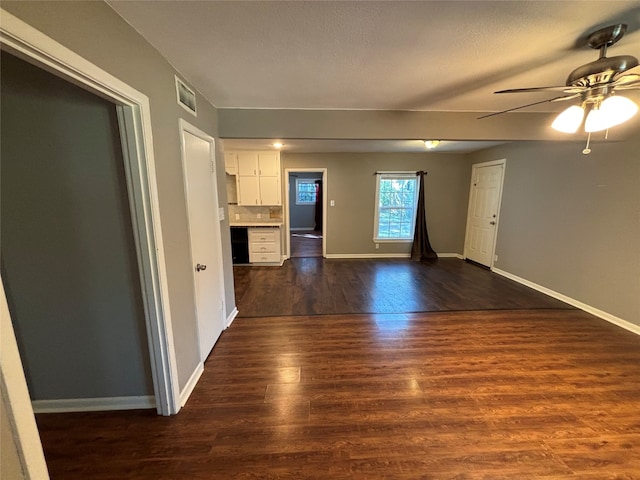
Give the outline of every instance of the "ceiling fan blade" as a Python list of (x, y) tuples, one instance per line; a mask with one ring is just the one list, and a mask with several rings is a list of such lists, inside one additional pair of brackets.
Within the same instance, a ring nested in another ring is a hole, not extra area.
[(625, 79), (634, 79), (640, 77), (640, 65), (634, 67), (624, 71), (618, 73), (614, 75), (613, 79), (615, 84), (621, 83), (619, 84), (624, 84), (629, 81)]
[(482, 119), (502, 114), (521, 109), (540, 104), (551, 102), (556, 102), (568, 100), (575, 98), (579, 96), (579, 94), (575, 94), (573, 95), (557, 97), (524, 105), (523, 105), (498, 112), (496, 112), (479, 117), (476, 119)]
[(629, 89), (640, 88), (640, 75), (631, 74), (633, 75), (628, 75), (621, 77), (617, 81), (613, 82), (614, 88), (617, 90), (622, 90)]
[(497, 94), (508, 93), (518, 93), (541, 92), (559, 92), (570, 93), (574, 94), (583, 92), (587, 88), (583, 87), (559, 86), (551, 86), (547, 87), (534, 87), (530, 88), (510, 89), (493, 92)]

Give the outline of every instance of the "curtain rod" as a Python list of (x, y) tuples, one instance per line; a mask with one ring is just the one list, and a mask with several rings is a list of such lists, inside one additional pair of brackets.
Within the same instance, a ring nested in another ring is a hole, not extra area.
[(418, 175), (422, 173), (424, 174), (428, 174), (428, 172), (424, 171), (414, 171), (416, 172), (410, 171), (377, 171), (373, 173), (373, 175), (390, 174), (405, 174), (405, 175), (409, 174), (413, 174)]

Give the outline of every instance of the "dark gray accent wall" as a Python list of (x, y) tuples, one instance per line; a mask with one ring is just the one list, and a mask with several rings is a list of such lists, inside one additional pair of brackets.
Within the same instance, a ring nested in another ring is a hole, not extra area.
[(624, 142), (603, 142), (592, 145), (590, 155), (582, 155), (583, 143), (565, 144), (546, 142), (528, 142), (497, 147), (471, 155), (474, 163), (507, 158), (501, 212), (496, 247), (498, 259), (494, 266), (508, 272), (640, 326), (640, 153), (640, 134)]
[(374, 175), (375, 171), (412, 171), (423, 170), (428, 171), (425, 193), (425, 202), (428, 228), (432, 246), (439, 253), (463, 253), (471, 164), (467, 156), (458, 154), (408, 153), (323, 153), (305, 154), (281, 153), (283, 169), (310, 168), (327, 168), (327, 179), (325, 193), (328, 201), (335, 200), (335, 207), (327, 206), (327, 227), (325, 231), (327, 254), (346, 255), (409, 254), (411, 249), (411, 243), (380, 243), (377, 250), (373, 239), (373, 230), (375, 206), (376, 179)]
[(32, 400), (153, 395), (145, 322), (115, 105), (10, 55), (3, 53), (1, 59), (2, 114), (1, 177), (1, 243), (2, 275)]

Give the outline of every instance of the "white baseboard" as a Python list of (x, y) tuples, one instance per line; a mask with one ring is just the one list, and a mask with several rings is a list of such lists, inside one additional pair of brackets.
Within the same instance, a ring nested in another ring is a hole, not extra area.
[(228, 328), (232, 323), (237, 316), (238, 316), (239, 312), (237, 308), (238, 307), (234, 307), (233, 311), (230, 313), (226, 320), (226, 327)]
[(493, 267), (492, 271), (500, 275), (524, 285), (566, 303), (609, 322), (640, 336), (640, 326), (615, 316), (609, 313), (596, 308), (567, 296), (555, 291), (500, 269)]
[(192, 374), (184, 388), (180, 393), (180, 402), (182, 407), (186, 404), (188, 399), (193, 391), (204, 370), (204, 366), (202, 362), (200, 362)]
[(464, 259), (463, 255), (462, 255), (458, 253), (437, 253), (438, 257), (441, 258), (451, 258)]
[(149, 409), (156, 408), (155, 396), (126, 396), (124, 397), (111, 397), (68, 399), (40, 400), (36, 400), (32, 401), (32, 406), (35, 413), (63, 413), (76, 412), (99, 411), (124, 410)]
[(410, 258), (410, 253), (386, 253), (372, 254), (366, 253), (368, 254), (327, 254), (325, 258), (342, 259), (356, 259), (379, 258)]
[[(327, 254), (325, 258), (346, 259), (374, 258), (410, 258), (412, 254), (408, 253), (369, 253), (365, 254)], [(437, 253), (439, 258), (454, 258), (463, 259), (463, 256), (457, 253)]]

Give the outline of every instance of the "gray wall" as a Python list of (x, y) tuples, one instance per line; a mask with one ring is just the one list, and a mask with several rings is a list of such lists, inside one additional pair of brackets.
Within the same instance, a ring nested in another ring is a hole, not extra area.
[[(174, 70), (161, 55), (104, 2), (8, 2), (4, 1), (3, 8), (121, 80), (149, 96), (159, 201), (164, 240), (170, 302), (180, 388), (184, 387), (199, 362), (193, 279), (189, 249), (187, 220), (180, 153), (178, 118), (182, 117), (199, 128), (215, 137), (218, 133), (217, 110), (197, 93), (198, 117), (193, 117), (176, 103)], [(227, 315), (235, 308), (228, 218), (221, 222), (222, 232)], [(223, 155), (221, 150), (216, 148), (217, 160), (219, 205), (226, 205), (226, 196)]]
[(153, 395), (153, 391), (144, 315), (115, 105), (6, 53), (1, 56), (2, 67), (1, 236), (2, 275), (32, 400)]
[(296, 205), (296, 179), (314, 179), (318, 180), (322, 179), (322, 174), (306, 172), (290, 172), (289, 179), (289, 197), (290, 229), (304, 229), (313, 230), (315, 226), (315, 205)]
[(420, 153), (331, 153), (295, 154), (281, 153), (282, 169), (311, 168), (327, 168), (327, 181), (325, 187), (326, 200), (335, 200), (335, 207), (327, 206), (326, 246), (328, 255), (410, 253), (411, 247), (410, 243), (381, 243), (379, 249), (375, 249), (373, 238), (376, 180), (373, 172), (381, 170), (405, 171), (428, 170), (425, 193), (425, 204), (429, 234), (433, 248), (440, 253), (462, 253), (463, 249), (470, 174), (470, 162), (465, 155)]
[(640, 326), (640, 153), (640, 136), (636, 135), (625, 142), (596, 143), (588, 156), (581, 154), (584, 144), (524, 143), (498, 147), (471, 155), (474, 163), (503, 158), (507, 159), (502, 205), (496, 251), (499, 257), (496, 267), (563, 294)]

